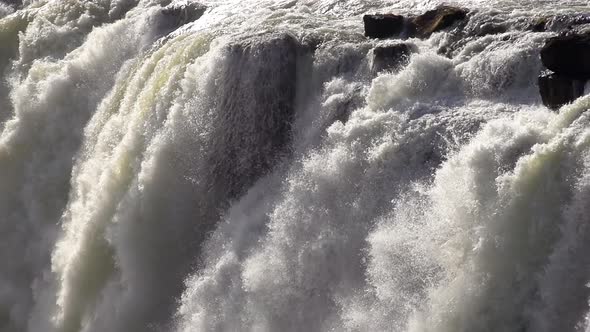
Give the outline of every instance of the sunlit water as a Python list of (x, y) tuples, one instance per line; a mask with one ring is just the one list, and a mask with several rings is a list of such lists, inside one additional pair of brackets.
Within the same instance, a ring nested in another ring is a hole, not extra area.
[(0, 332), (209, 331), (588, 331), (590, 288), (590, 117), (588, 95), (554, 113), (542, 106), (536, 82), (541, 68), (539, 49), (554, 32), (532, 33), (522, 28), (539, 16), (590, 12), (586, 1), (463, 1), (455, 3), (471, 10), (465, 31), (476, 34), (484, 23), (505, 24), (508, 32), (478, 37), (468, 34), (450, 59), (437, 52), (455, 41), (449, 32), (436, 33), (426, 40), (408, 40), (420, 49), (401, 72), (372, 72), (372, 47), (397, 42), (366, 39), (363, 35), (362, 14), (379, 12), (418, 13), (438, 6), (440, 1), (201, 1), (207, 8), (199, 19), (163, 14), (164, 0), (25, 1), (23, 8), (0, 4), (0, 230)]

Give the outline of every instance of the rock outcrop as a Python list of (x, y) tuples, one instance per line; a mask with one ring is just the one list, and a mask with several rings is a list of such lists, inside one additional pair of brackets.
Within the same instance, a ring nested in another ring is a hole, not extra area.
[(412, 19), (409, 28), (409, 36), (421, 38), (428, 38), (431, 34), (448, 28), (452, 26), (456, 23), (465, 20), (467, 17), (468, 11), (461, 8), (443, 5), (436, 8), (437, 9), (430, 10)]
[(22, 6), (22, 0), (0, 0), (0, 4), (5, 4), (14, 6), (18, 6), (18, 7)]
[(527, 30), (535, 32), (545, 32), (550, 19), (547, 17), (538, 17), (540, 18), (535, 18), (526, 29)]
[(365, 15), (363, 18), (365, 30), (365, 36), (375, 38), (387, 38), (391, 37), (414, 38), (428, 38), (431, 34), (451, 27), (458, 22), (463, 21), (467, 18), (468, 11), (466, 9), (443, 5), (414, 17), (406, 17), (394, 14), (385, 14)]
[(372, 73), (377, 73), (385, 70), (394, 71), (398, 70), (408, 64), (412, 53), (417, 52), (417, 48), (414, 44), (408, 43), (400, 43), (396, 44), (383, 46), (378, 46), (373, 49)]
[(363, 19), (365, 30), (365, 36), (373, 38), (385, 38), (399, 36), (404, 29), (404, 25), (405, 20), (403, 16), (399, 15), (389, 14), (377, 14), (373, 15), (364, 15)]
[(270, 38), (253, 38), (233, 43), (227, 46), (226, 58), (221, 69), (222, 77), (216, 84), (217, 95), (214, 104), (217, 108), (216, 116), (209, 120), (216, 129), (212, 137), (218, 137), (214, 143), (216, 147), (208, 160), (212, 173), (209, 178), (210, 196), (220, 201), (237, 198), (258, 179), (265, 174), (284, 156), (289, 153), (292, 135), (291, 130), (295, 116), (295, 104), (297, 89), (297, 73), (304, 58), (311, 56), (309, 50), (290, 34), (279, 34)]
[(153, 33), (154, 35), (159, 36), (165, 35), (175, 30), (185, 24), (195, 21), (201, 17), (206, 10), (205, 6), (197, 2), (189, 2), (181, 4), (171, 4), (162, 8), (160, 12), (154, 17), (154, 21), (152, 25)]
[[(555, 109), (573, 101), (584, 94), (585, 83), (590, 79), (590, 13), (538, 16), (518, 21), (506, 22), (492, 12), (475, 11), (469, 15), (469, 10), (458, 7), (442, 5), (417, 16), (404, 16), (393, 14), (364, 15), (365, 36), (373, 38), (397, 38), (401, 39), (414, 38), (426, 39), (436, 32), (448, 30), (449, 35), (440, 46), (438, 53), (450, 58), (456, 55), (464, 46), (475, 38), (490, 35), (507, 34), (499, 38), (505, 41), (511, 40), (508, 31), (559, 32), (559, 35), (548, 39), (540, 54), (543, 65), (549, 70), (540, 75), (538, 79), (539, 90), (544, 104), (550, 108)], [(386, 70), (398, 70), (409, 62), (411, 54), (416, 51), (412, 44), (401, 43), (392, 45), (374, 47), (371, 72), (376, 73)]]
[(548, 39), (541, 51), (541, 59), (544, 66), (556, 73), (573, 78), (585, 80), (590, 78), (590, 33), (585, 34), (566, 34)]
[(543, 104), (552, 109), (557, 109), (564, 105), (573, 101), (584, 94), (585, 80), (580, 80), (554, 73), (547, 72), (540, 75), (538, 81), (540, 93), (542, 98)]
[(183, 24), (197, 20), (203, 14), (206, 9), (205, 5), (195, 2), (188, 2), (184, 4), (172, 4), (167, 6), (162, 9), (162, 14), (172, 20), (176, 21), (179, 26)]
[(573, 101), (584, 94), (584, 87), (590, 76), (590, 32), (580, 32), (574, 29), (555, 37), (549, 38), (541, 51), (541, 59), (544, 66), (553, 72), (549, 73), (543, 73), (539, 78), (539, 89), (544, 104), (549, 108), (556, 109), (564, 105)]

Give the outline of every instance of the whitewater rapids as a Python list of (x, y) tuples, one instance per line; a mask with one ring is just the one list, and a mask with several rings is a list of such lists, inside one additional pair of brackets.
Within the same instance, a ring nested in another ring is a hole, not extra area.
[[(512, 331), (517, 332), (590, 331), (590, 112), (590, 94), (554, 113), (542, 105), (536, 81), (542, 66), (538, 52), (554, 31), (535, 33), (522, 29), (524, 22), (537, 16), (590, 12), (587, 1), (475, 0), (454, 2), (471, 10), (466, 30), (473, 33), (449, 59), (436, 51), (451, 42), (449, 32), (434, 33), (428, 40), (409, 40), (420, 50), (400, 72), (372, 71), (372, 48), (396, 42), (366, 39), (363, 35), (362, 14), (392, 12), (417, 13), (437, 6), (440, 0), (371, 1), (353, 0), (208, 0), (199, 2), (160, 0), (25, 0), (0, 3), (0, 332), (288, 331)], [(505, 24), (506, 32), (481, 36), (478, 29), (486, 23)]]

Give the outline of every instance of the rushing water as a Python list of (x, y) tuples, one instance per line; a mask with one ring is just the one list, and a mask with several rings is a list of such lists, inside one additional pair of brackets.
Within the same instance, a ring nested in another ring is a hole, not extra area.
[[(203, 2), (159, 0), (29, 0), (0, 2), (0, 332), (285, 331), (540, 331), (590, 331), (590, 112), (590, 95), (554, 113), (542, 106), (536, 83), (541, 67), (539, 50), (552, 32), (532, 33), (522, 28), (539, 15), (590, 12), (587, 1), (529, 0), (473, 0), (456, 3), (471, 10), (464, 38), (448, 59), (436, 51), (455, 42), (449, 32), (436, 33), (427, 40), (410, 40), (419, 50), (401, 72), (373, 72), (372, 47), (394, 42), (364, 38), (361, 15), (378, 12), (417, 13), (440, 4), (433, 0), (373, 1), (351, 0), (208, 0)], [(506, 32), (481, 37), (485, 24), (502, 24)], [(184, 3), (184, 11), (169, 14)]]

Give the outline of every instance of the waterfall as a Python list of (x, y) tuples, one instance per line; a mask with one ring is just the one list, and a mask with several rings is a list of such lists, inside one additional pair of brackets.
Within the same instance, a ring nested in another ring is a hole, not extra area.
[[(586, 95), (554, 111), (543, 106), (536, 80), (543, 68), (539, 53), (548, 38), (567, 28), (569, 16), (590, 12), (585, 1), (465, 0), (453, 3), (469, 10), (467, 23), (423, 38), (365, 38), (362, 15), (369, 13), (419, 14), (443, 2), (429, 0), (375, 1), (167, 0), (0, 0), (0, 332), (203, 331), (583, 331), (590, 330), (590, 223), (590, 96)], [(377, 48), (401, 44), (411, 50), (403, 64), (384, 70), (376, 64)], [(556, 17), (543, 32), (528, 28), (541, 17)]]

